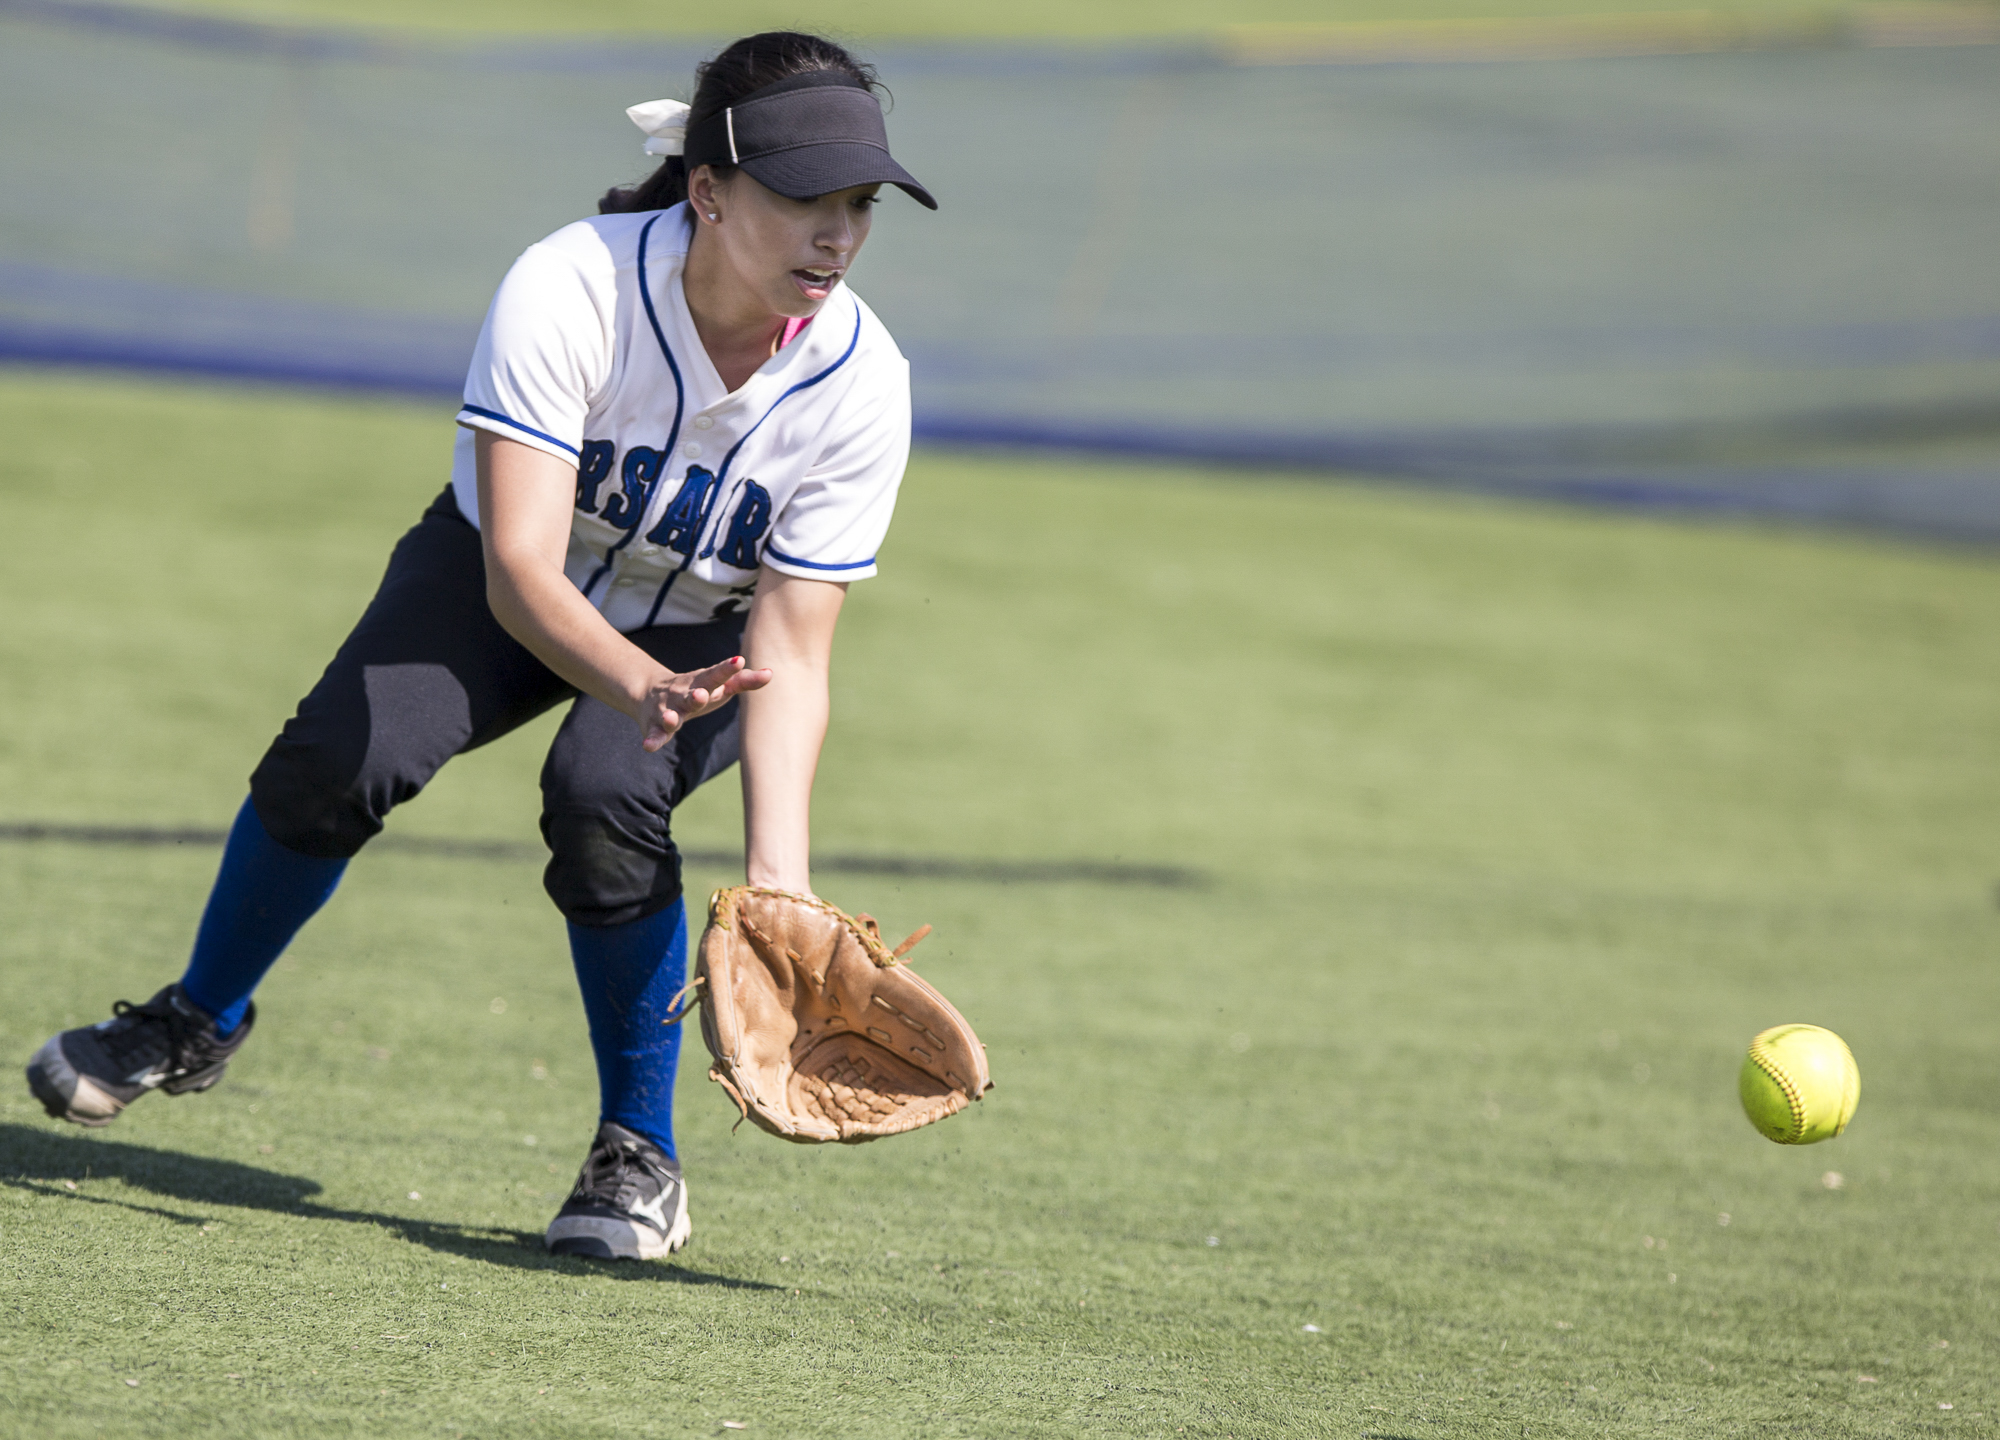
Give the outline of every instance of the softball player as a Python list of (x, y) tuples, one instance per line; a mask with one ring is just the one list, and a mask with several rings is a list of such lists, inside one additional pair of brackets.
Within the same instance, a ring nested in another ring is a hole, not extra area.
[(546, 1233), (551, 1251), (604, 1258), (653, 1258), (681, 1248), (691, 1230), (670, 1115), (680, 1029), (660, 1023), (686, 975), (687, 922), (670, 814), (688, 793), (741, 758), (749, 883), (808, 892), (808, 803), (827, 718), (830, 645), (848, 582), (873, 575), (909, 450), (908, 366), (880, 322), (843, 282), (867, 235), (878, 187), (893, 183), (933, 210), (932, 196), (890, 156), (873, 72), (831, 41), (777, 32), (740, 40), (699, 69), (692, 108), (663, 100), (628, 111), (664, 163), (634, 191), (610, 191), (599, 211), (528, 248), (498, 288), (469, 369), (452, 482), (397, 545), (374, 601), (254, 772), (182, 978), (142, 1005), (119, 1001), (110, 1020), (52, 1037), (27, 1067), (30, 1086), (52, 1116), (102, 1126), (149, 1089), (183, 1093), (213, 1087), (256, 1023), (251, 993), (297, 931), (330, 898), (348, 861), (447, 760), (569, 701), (542, 775), (547, 891), (566, 918), (601, 1083), (601, 1124), (575, 1187)]

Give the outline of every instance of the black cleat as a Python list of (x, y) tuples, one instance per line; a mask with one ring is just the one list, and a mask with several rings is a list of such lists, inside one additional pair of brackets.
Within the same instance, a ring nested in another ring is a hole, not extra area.
[(205, 1090), (219, 1082), (227, 1064), (249, 1035), (255, 1016), (254, 1003), (228, 1039), (217, 1038), (214, 1018), (188, 999), (180, 984), (174, 983), (140, 1006), (121, 999), (114, 1006), (114, 1017), (93, 1026), (65, 1031), (51, 1038), (34, 1056), (26, 1070), (29, 1087), (50, 1116), (90, 1127), (106, 1126), (129, 1104), (153, 1088), (176, 1094)]
[(602, 1124), (572, 1193), (546, 1231), (545, 1244), (551, 1253), (609, 1260), (663, 1258), (683, 1248), (691, 1234), (685, 1187), (678, 1162), (643, 1137), (613, 1122)]

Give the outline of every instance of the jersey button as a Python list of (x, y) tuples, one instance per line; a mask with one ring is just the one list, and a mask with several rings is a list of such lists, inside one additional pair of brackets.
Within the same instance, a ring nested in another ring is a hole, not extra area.
[(641, 548), (639, 553), (643, 556), (648, 557), (656, 556), (659, 552), (659, 546), (649, 544)]
[(714, 421), (712, 416), (703, 414), (695, 417), (692, 423), (694, 428), (705, 431), (713, 427)]
[(615, 582), (618, 587), (623, 588), (629, 588), (635, 585), (636, 581), (631, 577), (621, 577)]
[(683, 445), (683, 453), (685, 457), (692, 459), (700, 457), (703, 452), (703, 448), (699, 443), (689, 442)]

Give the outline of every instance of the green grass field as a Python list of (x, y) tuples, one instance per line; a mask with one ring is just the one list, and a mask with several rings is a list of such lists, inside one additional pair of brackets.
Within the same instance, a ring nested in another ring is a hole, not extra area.
[[(261, 1031), (213, 1094), (146, 1101), (105, 1133), (49, 1123), (17, 1079), (0, 1091), (1, 1434), (642, 1436), (927, 1437), (1909, 1436), (1996, 1428), (2000, 1292), (2000, 843), (2000, 573), (1989, 556), (1442, 499), (1363, 485), (927, 454), (914, 464), (881, 578), (856, 587), (844, 629), (816, 836), (822, 852), (1159, 863), (1201, 870), (1193, 889), (836, 877), (821, 888), (897, 930), (938, 925), (918, 959), (988, 1040), (998, 1089), (970, 1115), (860, 1150), (791, 1148), (745, 1126), (691, 1062), (678, 1109), (697, 1229), (678, 1264), (611, 1268), (544, 1257), (538, 1237), (578, 1164), (596, 1112), (590, 1058), (559, 926), (531, 863), (368, 852), (263, 990)], [(451, 431), (446, 407), (19, 373), (2, 378), (0, 821), (222, 826), (260, 749), (365, 601), (390, 543), (441, 483)], [(216, 858), (213, 850), (0, 843), (5, 1052), (17, 1068), (43, 1037), (177, 975)], [(1751, 1032), (1802, 1018), (1843, 1032), (1865, 1073), (1860, 1117), (1840, 1141), (1793, 1151), (1759, 1139), (1735, 1108), (1734, 1071)], [(533, 841), (543, 723), (454, 764), (392, 832)], [(684, 844), (732, 845), (737, 801), (724, 781), (686, 807)]]
[[(834, 11), (809, 10), (790, 0), (729, 0), (723, 4), (664, 6), (642, 0), (357, 0), (163, 0), (166, 8), (263, 21), (479, 31), (615, 31), (731, 35), (769, 28), (802, 28), (860, 37), (977, 37), (1102, 39), (1203, 33), (1222, 25), (1309, 25), (1673, 12), (1684, 17), (1691, 9), (1735, 20), (1770, 22), (1848, 15), (1857, 7), (1849, 0), (1710, 0), (1694, 8), (1664, 0), (1239, 0), (1224, 10), (1211, 0), (1020, 0), (1004, 5), (972, 4), (962, 0), (847, 0)], [(1911, 0), (1888, 0), (1876, 9), (1910, 5)]]

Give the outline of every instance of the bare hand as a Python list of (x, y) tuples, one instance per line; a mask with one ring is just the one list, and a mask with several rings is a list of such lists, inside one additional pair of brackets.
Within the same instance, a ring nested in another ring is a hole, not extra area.
[(699, 671), (680, 674), (666, 673), (654, 683), (640, 703), (636, 717), (643, 731), (642, 747), (649, 752), (658, 752), (685, 722), (718, 708), (740, 693), (764, 687), (774, 675), (770, 669), (748, 669), (741, 655)]

